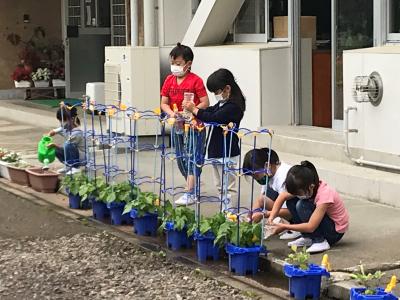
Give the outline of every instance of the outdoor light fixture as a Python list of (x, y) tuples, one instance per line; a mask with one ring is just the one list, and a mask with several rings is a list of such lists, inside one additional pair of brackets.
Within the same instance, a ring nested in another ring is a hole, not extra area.
[(23, 22), (26, 23), (30, 23), (30, 15), (28, 14), (24, 14), (23, 17)]

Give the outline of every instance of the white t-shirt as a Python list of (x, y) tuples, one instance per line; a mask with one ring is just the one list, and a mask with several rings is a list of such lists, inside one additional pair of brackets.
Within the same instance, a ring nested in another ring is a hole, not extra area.
[[(291, 167), (291, 166), (283, 162), (281, 162), (274, 176), (268, 180), (268, 184), (270, 188), (280, 194), (281, 193), (286, 191), (285, 184), (286, 177), (288, 172)], [(261, 191), (262, 194), (266, 192), (266, 185), (262, 186)], [(282, 207), (283, 208), (287, 208), (286, 203), (284, 203)]]

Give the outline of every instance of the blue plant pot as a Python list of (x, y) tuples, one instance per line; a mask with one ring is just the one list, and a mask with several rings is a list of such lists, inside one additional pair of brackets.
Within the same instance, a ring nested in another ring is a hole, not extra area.
[(103, 202), (94, 200), (92, 201), (93, 217), (98, 220), (103, 220), (110, 216), (110, 213), (108, 209), (106, 204)]
[(90, 203), (88, 199), (82, 202), (81, 200), (81, 196), (77, 195), (74, 195), (70, 193), (68, 194), (69, 202), (69, 207), (72, 209), (86, 209), (90, 208)]
[(194, 237), (188, 237), (187, 234), (187, 228), (182, 229), (184, 230), (179, 231), (174, 229), (174, 225), (171, 221), (166, 224), (167, 246), (169, 249), (176, 251), (182, 249), (180, 248), (185, 248), (187, 249), (192, 248), (193, 238)]
[(295, 298), (297, 300), (304, 300), (307, 298), (320, 299), (321, 280), (321, 276), (325, 276), (329, 277), (331, 275), (326, 270), (326, 269), (317, 265), (310, 264), (308, 270), (302, 270), (295, 266), (288, 264), (284, 266), (284, 271), (285, 275), (289, 278), (289, 288), (290, 296)]
[(145, 236), (155, 236), (157, 235), (158, 223), (158, 215), (153, 213), (147, 213), (142, 216), (138, 216), (137, 210), (133, 209), (132, 209), (130, 213), (130, 217), (132, 218), (133, 222), (133, 232), (138, 235)]
[(126, 225), (130, 225), (132, 224), (132, 220), (129, 214), (130, 213), (124, 214), (123, 213), (125, 206), (125, 202), (110, 202), (112, 203), (107, 203), (107, 208), (109, 209), (111, 218), (111, 224), (119, 226), (124, 224)]
[(226, 251), (229, 256), (229, 270), (237, 275), (243, 276), (249, 274), (254, 275), (257, 273), (259, 264), (259, 253), (266, 250), (261, 246), (247, 247), (249, 248), (243, 247), (238, 247), (231, 244), (227, 244), (225, 248)]
[(383, 288), (377, 288), (377, 294), (375, 295), (366, 295), (362, 294), (364, 293), (366, 289), (364, 288), (352, 288), (350, 292), (350, 300), (395, 300), (399, 298), (394, 295), (395, 294), (390, 293), (386, 293)]
[(208, 259), (211, 259), (215, 261), (219, 259), (220, 248), (219, 247), (214, 245), (214, 243), (215, 237), (213, 233), (209, 232), (208, 231), (205, 235), (199, 234), (201, 233), (195, 233), (194, 238), (197, 242), (197, 255), (198, 261), (203, 262), (204, 262)]

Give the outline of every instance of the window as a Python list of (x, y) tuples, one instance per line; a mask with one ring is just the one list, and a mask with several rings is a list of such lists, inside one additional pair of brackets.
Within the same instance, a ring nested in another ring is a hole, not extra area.
[(68, 25), (71, 26), (81, 26), (81, 5), (80, 0), (69, 0), (68, 3)]
[(245, 0), (245, 1), (236, 19), (234, 32), (235, 42), (266, 42), (270, 40), (275, 41), (287, 41), (288, 37), (288, 0)]
[(400, 0), (389, 0), (387, 11), (388, 21), (388, 35), (386, 39), (394, 41), (392, 40), (400, 41)]
[(112, 22), (111, 28), (112, 36), (112, 45), (115, 46), (126, 46), (127, 43), (126, 38), (126, 13), (125, 0), (112, 0), (112, 18), (111, 22)]

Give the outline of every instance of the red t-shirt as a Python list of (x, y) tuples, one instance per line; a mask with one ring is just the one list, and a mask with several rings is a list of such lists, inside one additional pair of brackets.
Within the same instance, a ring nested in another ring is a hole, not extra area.
[(200, 98), (207, 96), (207, 93), (202, 80), (200, 77), (193, 73), (189, 72), (184, 79), (179, 85), (177, 82), (177, 77), (171, 74), (167, 76), (162, 87), (161, 92), (161, 96), (169, 97), (169, 104), (171, 109), (173, 109), (173, 104), (177, 105), (179, 111), (182, 111), (182, 104), (184, 97), (184, 92), (194, 93), (194, 102), (197, 106), (200, 102)]

